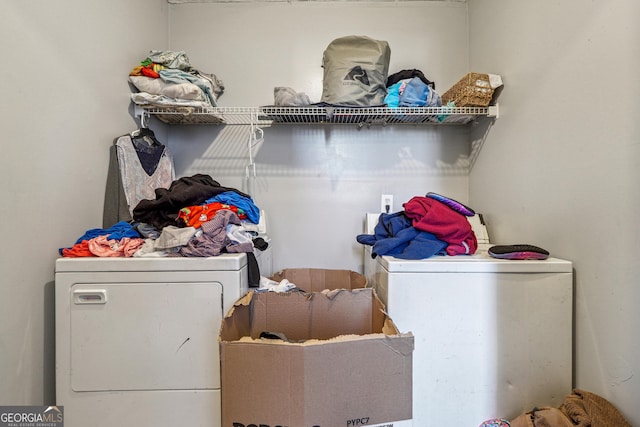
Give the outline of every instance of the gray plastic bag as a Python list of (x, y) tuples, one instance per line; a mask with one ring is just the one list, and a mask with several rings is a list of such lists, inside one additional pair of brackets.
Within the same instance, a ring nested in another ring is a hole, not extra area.
[(376, 40), (365, 36), (358, 36), (352, 35), (333, 40), (326, 48), (323, 55), (323, 89), (321, 101), (329, 104), (351, 106), (379, 106), (384, 105), (384, 99), (387, 93), (386, 86), (391, 52), (388, 42)]

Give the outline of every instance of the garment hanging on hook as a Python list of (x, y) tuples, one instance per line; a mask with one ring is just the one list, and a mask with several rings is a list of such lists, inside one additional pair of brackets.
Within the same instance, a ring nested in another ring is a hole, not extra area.
[(125, 134), (116, 141), (118, 162), (123, 186), (130, 212), (132, 212), (136, 205), (143, 199), (154, 199), (156, 188), (168, 188), (175, 177), (172, 157), (167, 148), (161, 143), (150, 145), (144, 142), (138, 142)]
[(141, 128), (134, 132), (118, 137), (111, 148), (111, 154), (103, 217), (103, 224), (109, 226), (121, 220), (131, 221), (133, 210), (142, 199), (155, 199), (155, 190), (159, 188), (168, 188), (175, 179), (175, 174), (172, 155), (164, 145), (157, 140), (153, 131), (148, 128)]
[(156, 139), (155, 134), (149, 128), (143, 128), (138, 136), (130, 138), (133, 149), (134, 149), (141, 167), (143, 168), (147, 175), (153, 175), (162, 157), (166, 151), (166, 147)]
[(144, 127), (131, 132), (130, 136), (137, 148), (140, 146), (154, 146), (163, 147), (164, 145), (156, 138), (155, 133), (149, 127)]

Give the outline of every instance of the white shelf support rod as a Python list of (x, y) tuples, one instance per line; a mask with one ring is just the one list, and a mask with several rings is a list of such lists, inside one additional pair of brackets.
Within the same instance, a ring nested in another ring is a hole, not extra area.
[(257, 111), (252, 111), (251, 116), (250, 131), (248, 141), (248, 148), (249, 162), (246, 168), (246, 178), (256, 177), (256, 167), (254, 159), (254, 155), (253, 151), (255, 146), (264, 141), (264, 133), (263, 129), (258, 126), (258, 115)]
[(134, 109), (134, 117), (138, 118), (140, 122), (140, 126), (141, 128), (145, 128), (147, 127), (151, 117), (151, 114), (145, 109), (135, 104)]

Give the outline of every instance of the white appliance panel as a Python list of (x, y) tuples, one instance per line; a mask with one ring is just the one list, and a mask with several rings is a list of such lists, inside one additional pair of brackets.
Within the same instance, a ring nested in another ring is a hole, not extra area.
[(413, 419), (415, 425), (426, 426), (449, 425), (478, 425), (484, 420), (496, 417), (512, 418), (537, 405), (557, 405), (572, 388), (573, 285), (571, 263), (565, 260), (527, 261), (494, 260), (484, 252), (473, 256), (433, 257), (426, 260), (408, 261), (387, 257), (370, 258), (370, 248), (365, 248), (365, 266), (370, 286), (375, 288), (393, 321), (402, 332), (412, 332), (415, 339), (413, 371)]
[(64, 404), (65, 427), (174, 427), (178, 426), (201, 427), (221, 427), (221, 392), (219, 388), (215, 390), (183, 390), (107, 392), (96, 392), (76, 393), (71, 401)]
[[(70, 272), (74, 273), (85, 272), (137, 272), (144, 271), (148, 272), (191, 271), (237, 271), (246, 266), (246, 256), (242, 254), (221, 254), (220, 256), (210, 257), (131, 257), (127, 258), (119, 257), (96, 257), (62, 258), (56, 259), (56, 273)], [(262, 255), (257, 251), (256, 256), (259, 261)]]
[[(92, 427), (136, 426), (172, 427), (178, 425), (219, 427), (221, 422), (218, 334), (222, 318), (239, 298), (248, 291), (248, 270), (246, 254), (224, 254), (217, 257), (199, 258), (61, 258), (56, 261), (55, 285), (56, 315), (56, 404), (65, 406), (65, 427)], [(262, 276), (272, 274), (271, 249), (255, 252)]]
[(218, 343), (213, 337), (217, 333), (222, 317), (222, 284), (217, 282), (203, 283), (159, 283), (126, 283), (76, 284), (71, 287), (71, 384), (74, 391), (205, 389), (214, 389), (220, 386)]
[[(447, 256), (434, 256), (426, 259), (416, 260), (407, 260), (386, 256), (377, 257), (377, 262), (381, 264), (387, 271), (403, 273), (411, 272), (422, 273), (445, 273), (449, 272), (480, 273), (524, 273), (522, 274), (548, 272), (552, 273), (565, 272), (571, 272), (572, 268), (571, 262), (551, 257), (543, 261), (539, 260), (512, 260), (492, 258), (487, 252), (488, 246), (479, 248), (475, 254), (471, 255)], [(370, 258), (371, 249), (369, 247), (368, 252)]]

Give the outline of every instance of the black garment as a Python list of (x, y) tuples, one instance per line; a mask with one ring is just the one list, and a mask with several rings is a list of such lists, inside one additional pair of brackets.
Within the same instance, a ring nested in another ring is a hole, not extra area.
[(387, 88), (400, 81), (407, 79), (411, 79), (417, 77), (428, 86), (435, 90), (435, 83), (427, 79), (423, 72), (419, 70), (415, 69), (409, 70), (403, 70), (394, 74), (388, 76), (386, 86)]
[(153, 175), (165, 151), (165, 146), (157, 140), (153, 131), (147, 128), (141, 128), (135, 136), (132, 137), (132, 143), (137, 154), (140, 162), (147, 175)]
[(260, 281), (260, 274), (259, 265), (255, 256), (253, 252), (247, 252), (248, 279), (248, 283), (249, 287), (259, 287)]
[(168, 189), (160, 188), (155, 190), (156, 200), (144, 200), (140, 201), (133, 211), (133, 219), (138, 222), (142, 222), (150, 224), (154, 226), (159, 230), (169, 225), (181, 226), (177, 221), (179, 210), (185, 207), (197, 205), (204, 203), (207, 199), (211, 198), (223, 192), (232, 191), (242, 196), (250, 198), (250, 196), (236, 189), (232, 188), (223, 187), (209, 176), (202, 174), (197, 174), (190, 177), (183, 177), (173, 182)]
[(253, 242), (254, 247), (258, 249), (263, 251), (267, 249), (269, 245), (268, 244), (262, 237), (258, 237), (252, 240)]

